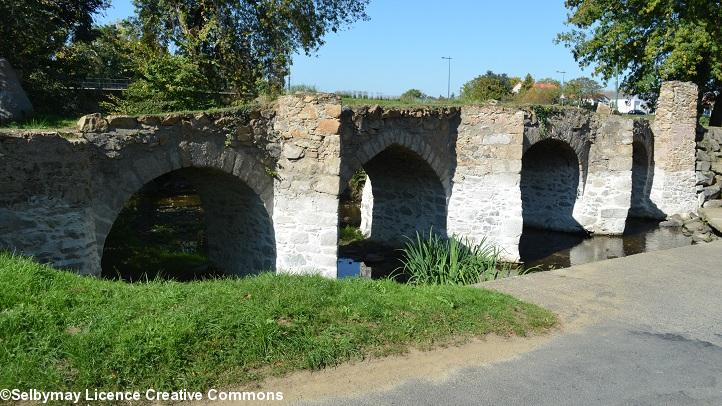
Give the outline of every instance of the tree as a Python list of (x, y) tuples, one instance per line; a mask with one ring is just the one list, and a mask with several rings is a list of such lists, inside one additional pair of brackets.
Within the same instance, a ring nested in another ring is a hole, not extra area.
[[(680, 80), (696, 82), (700, 89), (700, 107), (703, 93), (722, 89), (722, 0), (566, 0), (565, 5), (570, 10), (568, 23), (574, 27), (571, 31), (559, 34), (556, 40), (571, 48), (574, 56), (582, 67), (593, 65), (595, 73), (600, 75), (606, 81), (620, 74), (623, 78), (620, 88), (629, 93), (657, 93), (662, 80)], [(717, 101), (713, 115), (714, 125), (722, 125), (722, 102)]]
[(512, 90), (511, 80), (504, 74), (496, 74), (491, 71), (487, 71), (487, 73), (468, 82), (463, 85), (461, 91), (461, 98), (472, 101), (484, 101), (492, 99), (499, 100), (508, 97)]
[(288, 1), (266, 0), (134, 0), (143, 28), (144, 41), (176, 49), (178, 54), (186, 56), (197, 63), (204, 74), (213, 82), (216, 90), (230, 86), (240, 94), (255, 95), (260, 87), (272, 92), (280, 92), (290, 63), (290, 55), (300, 49), (309, 54), (323, 44), (323, 36), (329, 32), (334, 32), (359, 19), (366, 19), (365, 8), (369, 0), (302, 0)]
[(52, 67), (54, 55), (70, 41), (83, 40), (90, 37), (93, 20), (91, 15), (109, 6), (109, 0), (0, 0), (0, 57), (6, 58), (14, 68), (28, 75), (37, 70), (47, 71)]
[(522, 86), (521, 91), (524, 92), (528, 91), (534, 87), (535, 82), (531, 74), (527, 73), (527, 74), (522, 82)]
[(400, 99), (406, 101), (414, 101), (420, 99), (424, 99), (428, 97), (424, 94), (424, 93), (417, 89), (409, 89), (400, 96)]
[(57, 52), (57, 63), (62, 66), (65, 73), (71, 78), (81, 79), (90, 77), (103, 78), (133, 78), (139, 75), (138, 64), (145, 63), (144, 58), (148, 56), (147, 52), (143, 52), (139, 27), (131, 20), (125, 20), (115, 24), (93, 28), (93, 39), (89, 41), (76, 41)]
[(92, 38), (92, 15), (109, 6), (109, 0), (0, 0), (0, 57), (7, 58), (11, 65), (19, 72), (22, 83), (37, 112), (47, 112), (58, 113), (71, 109), (78, 101), (76, 96), (69, 93), (63, 83), (68, 75), (63, 64), (57, 60), (58, 53), (70, 42), (88, 40)]
[(212, 91), (208, 79), (203, 73), (197, 63), (188, 57), (171, 54), (165, 50), (153, 50), (142, 46), (136, 50), (135, 64), (138, 71), (135, 78), (121, 97), (111, 96), (109, 102), (101, 104), (104, 108), (114, 113), (131, 114), (146, 114), (188, 110), (203, 110), (218, 106), (218, 93)]
[(520, 103), (533, 104), (540, 104), (544, 105), (557, 103), (561, 94), (561, 88), (548, 83), (547, 86), (543, 83), (533, 87), (527, 91), (520, 93), (517, 99)]
[(564, 92), (567, 97), (577, 99), (580, 105), (584, 99), (595, 99), (602, 91), (602, 86), (596, 81), (590, 78), (584, 77), (578, 77), (580, 78), (573, 79), (565, 83)]

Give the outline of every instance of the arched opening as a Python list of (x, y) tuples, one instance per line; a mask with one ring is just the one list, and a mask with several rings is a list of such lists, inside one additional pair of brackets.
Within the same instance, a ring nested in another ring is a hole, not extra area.
[(446, 237), (447, 205), (445, 190), (436, 172), (421, 156), (402, 146), (392, 145), (373, 157), (354, 173), (340, 199), (340, 246), (339, 253), (340, 257), (351, 258), (360, 264), (364, 276), (380, 277), (390, 274), (398, 265), (399, 248), (406, 242), (406, 237), (413, 237), (417, 234), (428, 234), (429, 230)]
[(580, 186), (580, 163), (574, 151), (566, 142), (554, 139), (546, 139), (533, 144), (522, 157), (522, 168), (520, 185), (522, 201), (523, 230), (519, 247), (521, 260), (527, 263), (546, 257), (557, 251), (574, 246), (583, 240), (586, 234), (583, 228), (573, 217), (573, 212)]
[(271, 219), (262, 200), (251, 188), (238, 178), (219, 170), (206, 168), (185, 168), (168, 173), (147, 183), (129, 199), (117, 217), (105, 241), (101, 264), (103, 277), (136, 280), (159, 278), (185, 281), (225, 275), (247, 275), (275, 269), (275, 239)]
[(633, 149), (632, 184), (631, 199), (629, 213), (628, 217), (642, 219), (649, 219), (660, 220), (665, 218), (664, 213), (659, 210), (651, 200), (650, 196), (652, 184), (653, 172), (653, 158), (648, 148), (644, 143), (635, 140), (632, 145)]

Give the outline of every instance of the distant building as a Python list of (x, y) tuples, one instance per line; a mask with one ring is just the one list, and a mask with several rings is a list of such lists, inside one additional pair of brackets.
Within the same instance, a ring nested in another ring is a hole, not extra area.
[(649, 102), (641, 98), (637, 95), (631, 95), (619, 94), (618, 99), (615, 92), (606, 92), (606, 95), (609, 101), (607, 103), (612, 109), (624, 114), (634, 111), (641, 111), (648, 115), (652, 110), (649, 104)]

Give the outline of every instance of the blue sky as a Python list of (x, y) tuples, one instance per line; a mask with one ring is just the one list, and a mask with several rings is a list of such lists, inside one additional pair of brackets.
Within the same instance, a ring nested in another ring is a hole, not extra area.
[[(292, 84), (314, 85), (321, 91), (355, 90), (388, 95), (398, 95), (410, 88), (417, 88), (433, 96), (446, 95), (447, 79), (447, 63), (441, 56), (452, 56), (451, 89), (457, 94), (462, 84), (487, 70), (521, 76), (530, 73), (536, 78), (552, 77), (561, 80), (561, 75), (555, 71), (567, 71), (566, 79), (591, 74), (591, 70), (582, 71), (574, 60), (569, 50), (552, 42), (557, 32), (565, 30), (566, 11), (561, 0), (519, 0), (506, 2), (475, 0), (372, 0), (367, 10), (370, 20), (359, 22), (338, 33), (331, 33), (325, 39), (327, 43), (311, 56), (295, 55), (291, 76)], [(97, 23), (107, 23), (133, 14), (132, 0), (112, 0), (111, 7), (96, 19)]]

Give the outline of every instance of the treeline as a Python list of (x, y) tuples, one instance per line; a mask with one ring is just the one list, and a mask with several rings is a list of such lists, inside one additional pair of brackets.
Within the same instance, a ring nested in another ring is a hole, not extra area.
[(478, 76), (463, 85), (461, 91), (461, 99), (478, 102), (487, 100), (510, 101), (532, 104), (554, 104), (564, 102), (575, 105), (593, 104), (596, 100), (602, 97), (603, 86), (595, 80), (587, 77), (579, 77), (562, 83), (556, 79), (546, 78), (536, 80), (528, 73), (524, 78), (516, 77), (510, 77), (505, 74), (498, 74), (488, 70), (484, 75)]
[(212, 108), (222, 103), (222, 95), (231, 94), (231, 102), (240, 102), (263, 94), (274, 95), (282, 91), (293, 51), (311, 53), (322, 44), (324, 35), (367, 17), (364, 11), (369, 0), (301, 0), (289, 2), (260, 2), (249, 0), (180, 1), (176, 0), (134, 0), (136, 13), (133, 17), (110, 25), (100, 26), (93, 24), (93, 16), (109, 7), (109, 0), (0, 0), (0, 57), (5, 57), (18, 72), (36, 110), (55, 113), (74, 112), (82, 103), (82, 96), (74, 87), (85, 78), (129, 78), (128, 90), (104, 101), (103, 106), (108, 112), (139, 113)]

